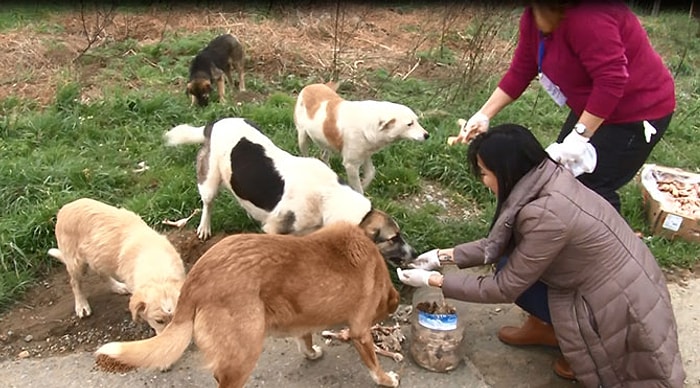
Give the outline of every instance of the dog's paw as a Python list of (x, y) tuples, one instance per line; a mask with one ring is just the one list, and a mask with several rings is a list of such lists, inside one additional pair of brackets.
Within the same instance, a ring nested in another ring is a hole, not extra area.
[(371, 377), (375, 382), (378, 385), (386, 387), (399, 387), (399, 375), (392, 371), (390, 371), (378, 376), (374, 373), (370, 372)]
[(82, 304), (76, 305), (75, 310), (76, 314), (79, 318), (83, 318), (87, 317), (91, 315), (91, 307), (86, 303)]
[(317, 345), (313, 345), (311, 350), (313, 351), (309, 352), (304, 352), (305, 357), (309, 360), (315, 360), (321, 358), (323, 355), (323, 351), (321, 347)]
[(209, 225), (201, 225), (201, 223), (197, 229), (197, 234), (200, 240), (206, 240), (210, 237), (211, 233), (211, 230)]
[(389, 385), (387, 386), (394, 387), (398, 387), (399, 385), (399, 376), (396, 372), (390, 371), (388, 372), (387, 373), (388, 378), (389, 377), (391, 381), (391, 385)]
[(110, 278), (110, 287), (113, 292), (119, 294), (123, 295), (127, 295), (131, 293), (131, 292), (126, 284), (118, 281), (112, 278)]

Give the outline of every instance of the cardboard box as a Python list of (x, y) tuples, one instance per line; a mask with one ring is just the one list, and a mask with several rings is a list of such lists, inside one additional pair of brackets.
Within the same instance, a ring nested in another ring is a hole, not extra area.
[(696, 211), (691, 213), (679, 211), (679, 207), (672, 196), (659, 190), (658, 182), (662, 179), (678, 181), (695, 188), (700, 187), (700, 175), (684, 171), (680, 169), (664, 167), (645, 163), (639, 175), (642, 186), (642, 194), (648, 221), (652, 234), (672, 239), (677, 238), (693, 242), (700, 242), (700, 212)]

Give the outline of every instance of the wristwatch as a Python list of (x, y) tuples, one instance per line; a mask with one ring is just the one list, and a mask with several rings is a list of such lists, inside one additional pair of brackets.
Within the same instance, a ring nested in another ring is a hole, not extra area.
[(591, 134), (590, 133), (587, 128), (585, 124), (578, 122), (580, 123), (575, 124), (574, 128), (573, 128), (576, 133), (582, 136), (586, 137), (590, 137)]

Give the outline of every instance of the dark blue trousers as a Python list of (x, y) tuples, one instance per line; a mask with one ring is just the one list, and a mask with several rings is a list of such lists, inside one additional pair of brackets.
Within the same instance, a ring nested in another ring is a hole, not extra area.
[[(548, 289), (547, 285), (537, 280), (531, 287), (526, 290), (516, 299), (515, 304), (517, 305), (530, 314), (533, 315), (541, 320), (551, 324), (551, 318), (548, 303)], [(496, 273), (507, 263), (508, 256), (503, 256), (496, 265)]]

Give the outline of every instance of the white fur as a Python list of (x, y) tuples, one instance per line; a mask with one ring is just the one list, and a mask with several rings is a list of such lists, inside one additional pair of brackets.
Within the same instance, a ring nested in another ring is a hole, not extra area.
[[(279, 233), (285, 215), (290, 211), (296, 216), (292, 234), (304, 234), (314, 230), (330, 222), (342, 220), (358, 224), (371, 209), (371, 202), (361, 194), (338, 182), (338, 176), (325, 164), (318, 159), (294, 156), (279, 148), (266, 136), (240, 118), (226, 118), (215, 123), (212, 131), (208, 159), (209, 167), (206, 178), (198, 187), (203, 204), (198, 234), (200, 238), (205, 239), (211, 235), (211, 204), (216, 196), (221, 185), (228, 189), (250, 216), (261, 223), (263, 231), (267, 233)], [(281, 199), (275, 208), (270, 212), (257, 207), (252, 203), (236, 196), (230, 184), (231, 170), (231, 150), (243, 137), (264, 147), (268, 156), (274, 161), (275, 168), (285, 181), (285, 188)], [(168, 144), (173, 145), (204, 141), (204, 127), (195, 127), (183, 124), (175, 127), (165, 134)]]
[[(311, 119), (305, 101), (305, 93), (314, 93), (316, 89), (310, 89), (308, 85), (300, 92), (295, 106), (294, 119), (298, 134), (299, 149), (304, 156), (308, 155), (307, 137), (324, 149), (322, 158), (328, 165), (328, 152), (337, 152), (341, 154), (350, 186), (361, 193), (367, 188), (373, 179), (376, 171), (371, 159), (372, 155), (391, 143), (400, 139), (420, 141), (426, 140), (430, 134), (418, 123), (418, 116), (407, 106), (391, 102), (370, 100), (360, 101), (341, 100), (337, 105), (335, 113), (336, 121), (325, 125), (335, 128), (342, 139), (342, 149), (336, 149), (324, 134), (324, 124), (328, 116), (328, 101), (322, 102)], [(359, 179), (361, 167), (363, 178)], [(317, 89), (319, 85), (309, 85)], [(339, 98), (333, 92), (333, 98)], [(315, 96), (308, 99), (319, 98)]]

